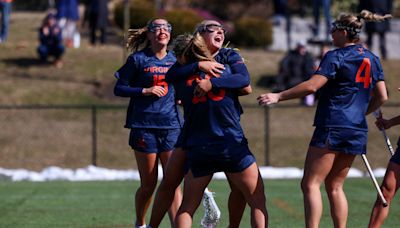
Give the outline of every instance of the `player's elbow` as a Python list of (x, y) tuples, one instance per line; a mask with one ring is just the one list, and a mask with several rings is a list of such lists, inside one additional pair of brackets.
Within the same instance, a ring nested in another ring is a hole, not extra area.
[(379, 93), (373, 97), (376, 101), (377, 102), (381, 105), (388, 101), (388, 97), (387, 92), (382, 92), (380, 93)]
[(319, 88), (314, 84), (312, 83), (307, 83), (305, 87), (305, 90), (307, 94), (311, 94), (316, 93)]
[(248, 95), (252, 93), (252, 88), (249, 84), (249, 86), (247, 86), (239, 90), (239, 95), (241, 96)]
[(381, 96), (379, 100), (380, 103), (383, 104), (387, 102), (388, 101), (388, 97), (386, 93), (385, 95)]
[(252, 88), (249, 84), (249, 86), (243, 88), (243, 90), (247, 95), (252, 93)]

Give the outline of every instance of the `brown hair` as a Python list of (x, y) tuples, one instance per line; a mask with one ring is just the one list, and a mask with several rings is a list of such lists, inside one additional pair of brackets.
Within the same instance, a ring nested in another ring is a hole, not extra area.
[(375, 14), (367, 10), (362, 10), (359, 14), (355, 16), (350, 14), (340, 15), (336, 21), (335, 20), (335, 24), (339, 26), (339, 28), (343, 29), (349, 32), (348, 36), (349, 40), (354, 41), (359, 39), (359, 34), (361, 31), (363, 24), (361, 20), (362, 19), (368, 22), (372, 21), (376, 21), (378, 22), (386, 20), (392, 18), (392, 15), (388, 14), (382, 16), (382, 15)]

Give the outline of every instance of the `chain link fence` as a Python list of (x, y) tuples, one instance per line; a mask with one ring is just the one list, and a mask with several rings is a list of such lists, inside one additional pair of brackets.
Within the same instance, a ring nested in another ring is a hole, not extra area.
[[(7, 168), (22, 168), (34, 170), (39, 170), (49, 166), (55, 166), (67, 168), (76, 168), (85, 167), (92, 164), (102, 167), (121, 169), (133, 168), (137, 167), (134, 154), (128, 143), (129, 129), (123, 128), (126, 112), (126, 105), (72, 105), (34, 106), (0, 106), (0, 167)], [(316, 108), (297, 105), (281, 105), (270, 108), (264, 108), (254, 105), (243, 105), (244, 111), (241, 122), (252, 151), (255, 155), (259, 165), (267, 165), (283, 167), (288, 166), (303, 167), (308, 144), (314, 129), (312, 124)], [(368, 151), (367, 155), (373, 167), (386, 167), (389, 157), (382, 135), (373, 124), (374, 120), (371, 114), (368, 118), (370, 127)], [(389, 104), (382, 109), (386, 117), (392, 117), (399, 114), (400, 104)], [(398, 133), (394, 128), (387, 131), (393, 145), (397, 142)], [(364, 168), (361, 159), (357, 159), (353, 165), (357, 168)]]

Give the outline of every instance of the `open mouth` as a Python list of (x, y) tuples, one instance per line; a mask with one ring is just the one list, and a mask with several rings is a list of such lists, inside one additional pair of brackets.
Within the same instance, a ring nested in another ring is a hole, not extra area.
[(217, 42), (222, 42), (222, 37), (221, 37), (218, 36), (213, 39)]
[(163, 40), (168, 38), (168, 36), (164, 34), (159, 34), (161, 35), (157, 36), (158, 40)]

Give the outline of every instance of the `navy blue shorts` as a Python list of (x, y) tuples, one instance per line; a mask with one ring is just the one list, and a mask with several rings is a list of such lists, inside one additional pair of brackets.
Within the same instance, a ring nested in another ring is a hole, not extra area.
[(200, 177), (204, 176), (211, 175), (217, 172), (223, 172), (232, 173), (241, 172), (255, 162), (255, 159), (248, 146), (246, 141), (246, 143), (231, 143), (227, 145), (222, 145), (222, 144), (206, 146), (192, 147), (187, 148), (187, 156), (189, 169), (192, 171), (194, 177)]
[(327, 147), (330, 150), (342, 152), (349, 154), (357, 155), (366, 154), (368, 132), (359, 130), (344, 128), (331, 128), (327, 127), (325, 128), (321, 127), (317, 127), (315, 130), (309, 145), (314, 147), (323, 148)]
[(180, 133), (177, 139), (175, 146), (174, 147), (176, 148), (185, 146), (183, 144), (183, 131), (180, 131)]
[(400, 165), (400, 136), (397, 143), (397, 148), (395, 154), (391, 157), (390, 161), (395, 163), (399, 165)]
[(129, 144), (135, 151), (149, 153), (159, 153), (172, 150), (177, 142), (178, 137), (180, 133), (180, 129), (152, 129), (134, 128), (136, 129), (131, 129), (129, 141)]

